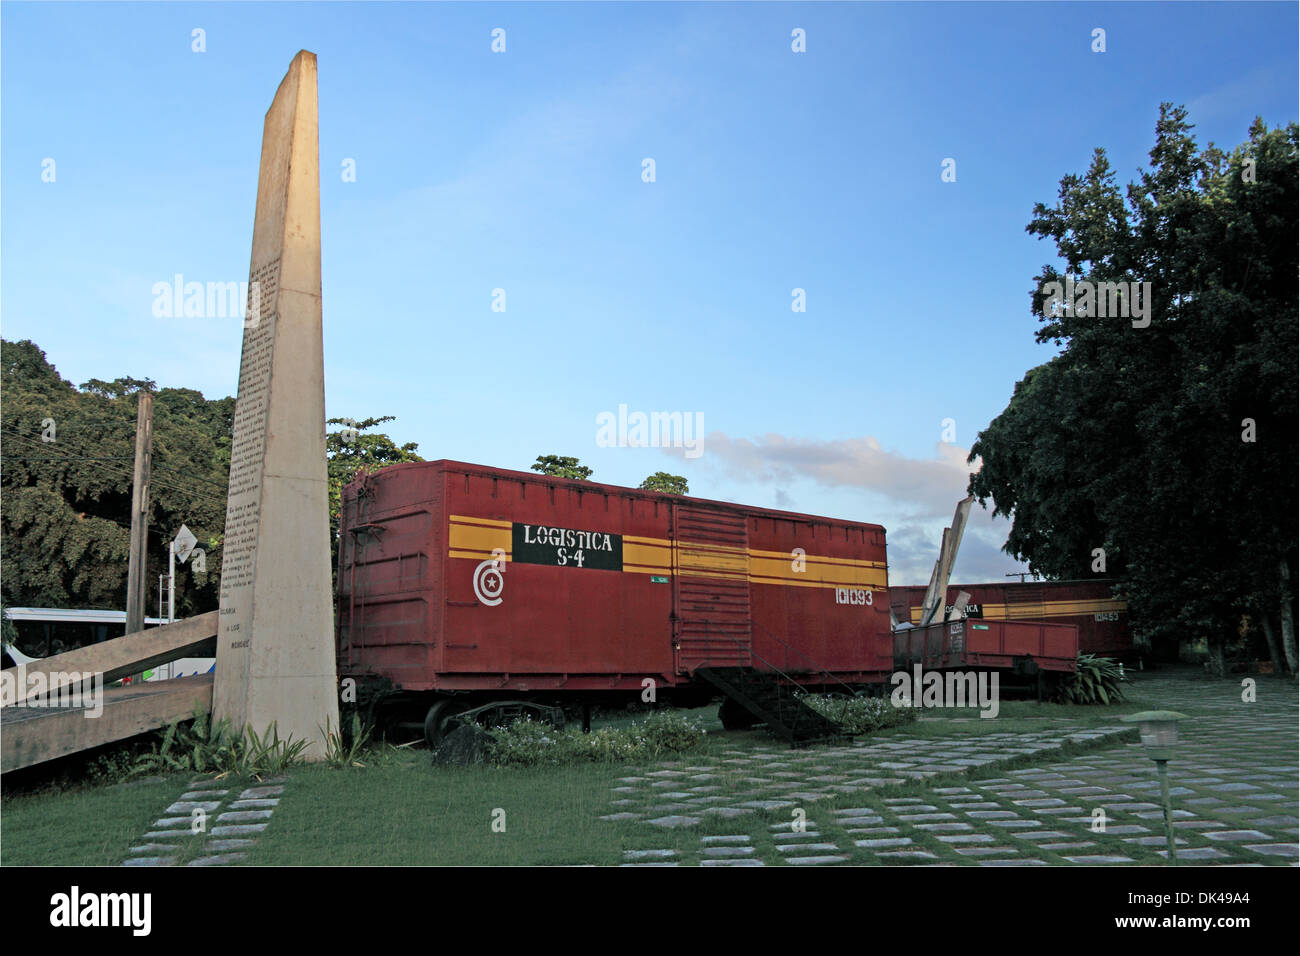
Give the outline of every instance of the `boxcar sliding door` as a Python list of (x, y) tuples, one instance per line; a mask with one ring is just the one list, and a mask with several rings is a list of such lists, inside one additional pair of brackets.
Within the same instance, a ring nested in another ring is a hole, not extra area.
[(674, 505), (673, 528), (674, 647), (677, 672), (687, 674), (702, 666), (750, 666), (751, 619), (747, 528), (744, 516), (727, 511), (702, 509), (678, 504)]

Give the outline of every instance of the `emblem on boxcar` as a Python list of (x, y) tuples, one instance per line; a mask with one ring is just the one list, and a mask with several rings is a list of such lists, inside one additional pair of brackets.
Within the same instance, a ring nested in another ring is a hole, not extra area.
[(501, 603), (504, 584), (504, 574), (505, 570), (504, 553), (503, 549), (494, 549), (494, 558), (482, 562), (476, 567), (473, 577), (473, 587), (476, 598), (486, 606), (495, 606)]

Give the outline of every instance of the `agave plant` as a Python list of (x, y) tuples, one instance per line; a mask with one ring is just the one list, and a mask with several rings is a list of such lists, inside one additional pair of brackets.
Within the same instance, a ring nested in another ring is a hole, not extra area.
[(308, 741), (280, 740), (275, 722), (260, 736), (249, 726), (239, 735), (233, 734), (227, 719), (212, 723), (205, 713), (197, 710), (188, 723), (173, 722), (165, 729), (161, 740), (151, 752), (138, 758), (132, 769), (132, 775), (154, 772), (183, 771), (215, 774), (218, 780), (230, 775), (258, 777), (264, 774), (278, 772), (299, 761)]
[(257, 776), (279, 772), (300, 761), (302, 752), (308, 747), (308, 740), (293, 741), (292, 737), (279, 740), (277, 724), (273, 721), (260, 737), (251, 726), (246, 726), (243, 738), (237, 742), (235, 768), (240, 776)]
[(332, 768), (341, 769), (366, 766), (359, 758), (370, 739), (370, 728), (363, 728), (359, 714), (353, 714), (349, 739), (345, 740), (341, 732), (330, 731), (328, 717), (326, 727), (321, 729), (326, 742), (326, 761)]
[(1113, 659), (1085, 653), (1078, 656), (1076, 672), (1061, 683), (1058, 692), (1058, 698), (1062, 703), (1081, 704), (1109, 704), (1125, 700), (1120, 684), (1124, 679), (1123, 666)]

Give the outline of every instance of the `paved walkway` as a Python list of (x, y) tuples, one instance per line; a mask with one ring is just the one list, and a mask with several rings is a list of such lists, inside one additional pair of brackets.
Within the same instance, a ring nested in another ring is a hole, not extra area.
[(230, 789), (214, 788), (212, 778), (200, 777), (191, 781), (191, 789), (168, 807), (139, 844), (129, 848), (130, 855), (122, 866), (171, 866), (183, 861), (190, 866), (228, 865), (242, 861), (255, 837), (265, 829), (284, 790), (284, 777), (267, 778), (259, 785), (242, 789), (232, 800)]
[[(1138, 743), (1120, 741), (1129, 724), (1083, 731), (934, 738), (889, 737), (849, 746), (796, 751), (764, 746), (686, 765), (674, 761), (616, 782), (608, 821), (624, 824), (645, 848), (625, 851), (625, 865), (816, 865), (840, 863), (1026, 865), (1069, 864), (1164, 864), (1167, 848), (1155, 768)], [(1294, 864), (1297, 858), (1297, 790), (1297, 701), (1294, 685), (1271, 680), (1258, 684), (1256, 702), (1244, 702), (1240, 682), (1148, 678), (1136, 681), (1129, 695), (1152, 705), (1189, 712), (1170, 772), (1179, 861), (1200, 864)], [(1059, 746), (1066, 740), (1103, 742), (1113, 737), (1115, 745), (1062, 759)], [(962, 772), (973, 778), (959, 785), (917, 788), (929, 776)], [(1041, 755), (1041, 764), (990, 776), (999, 761)], [(666, 834), (655, 841), (651, 827)]]

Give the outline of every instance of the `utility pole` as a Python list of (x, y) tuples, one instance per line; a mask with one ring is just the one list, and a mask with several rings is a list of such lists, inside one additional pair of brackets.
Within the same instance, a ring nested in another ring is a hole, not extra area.
[(147, 538), (149, 502), (149, 485), (151, 474), (152, 414), (152, 394), (141, 389), (137, 394), (138, 405), (132, 498), (132, 506), (125, 634), (143, 631), (147, 596)]

